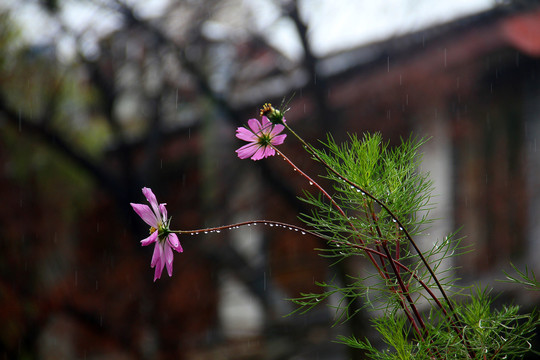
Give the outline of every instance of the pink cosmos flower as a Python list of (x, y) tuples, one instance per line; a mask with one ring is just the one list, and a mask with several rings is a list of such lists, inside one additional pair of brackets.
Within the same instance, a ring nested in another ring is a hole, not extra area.
[(150, 227), (150, 236), (140, 241), (143, 247), (155, 243), (154, 251), (151, 262), (151, 267), (155, 269), (154, 282), (160, 278), (164, 267), (166, 266), (169, 276), (172, 276), (173, 264), (173, 255), (172, 248), (178, 252), (184, 252), (178, 239), (177, 235), (169, 230), (170, 219), (167, 219), (167, 211), (165, 207), (166, 203), (158, 204), (156, 197), (150, 188), (143, 187), (142, 191), (151, 206), (151, 209), (148, 205), (131, 203), (134, 210)]
[(249, 143), (241, 147), (236, 151), (240, 159), (245, 159), (251, 157), (252, 160), (258, 160), (275, 155), (275, 149), (271, 146), (276, 146), (282, 144), (287, 135), (286, 134), (278, 135), (286, 128), (280, 124), (273, 125), (266, 116), (262, 116), (262, 123), (255, 119), (248, 120), (249, 129), (243, 127), (239, 127), (236, 133), (236, 137)]

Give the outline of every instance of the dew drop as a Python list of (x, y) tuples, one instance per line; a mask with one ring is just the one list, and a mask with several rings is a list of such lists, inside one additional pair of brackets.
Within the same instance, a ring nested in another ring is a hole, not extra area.
[(307, 234), (303, 231), (300, 233), (303, 235)]
[(311, 181), (309, 181), (309, 185), (313, 185), (313, 182)]

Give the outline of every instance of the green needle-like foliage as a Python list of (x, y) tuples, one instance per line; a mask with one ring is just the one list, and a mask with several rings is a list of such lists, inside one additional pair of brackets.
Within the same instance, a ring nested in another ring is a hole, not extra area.
[[(336, 322), (346, 321), (360, 309), (351, 310), (351, 304), (360, 302), (368, 309), (382, 311), (382, 315), (374, 317), (373, 324), (387, 347), (378, 350), (367, 340), (359, 340), (354, 337), (340, 337), (339, 341), (353, 347), (362, 349), (373, 359), (507, 359), (518, 358), (530, 350), (530, 340), (539, 321), (537, 315), (520, 315), (516, 305), (494, 311), (488, 292), (477, 290), (471, 292), (466, 301), (458, 302), (453, 295), (464, 290), (455, 286), (452, 268), (442, 261), (465, 252), (455, 233), (434, 242), (434, 246), (421, 251), (413, 238), (424, 233), (430, 223), (429, 215), (432, 186), (427, 173), (418, 172), (421, 159), (419, 151), (425, 140), (410, 138), (392, 149), (379, 134), (366, 134), (362, 139), (352, 135), (347, 143), (339, 145), (329, 136), (321, 151), (303, 143), (314, 159), (322, 163), (328, 170), (324, 177), (333, 183), (333, 193), (305, 193), (302, 199), (314, 209), (301, 217), (313, 232), (328, 242), (328, 246), (320, 251), (322, 256), (329, 257), (336, 263), (352, 257), (363, 257), (372, 265), (371, 270), (362, 274), (348, 274), (345, 283), (319, 283), (323, 292), (316, 294), (304, 294), (292, 301), (300, 306), (295, 312), (307, 312), (331, 296), (339, 298), (336, 308)], [(518, 272), (518, 276), (508, 279), (532, 285), (538, 283), (526, 273)]]
[[(497, 310), (493, 310), (492, 300), (487, 292), (476, 288), (471, 292), (469, 300), (456, 304), (455, 308), (462, 321), (462, 336), (450, 330), (447, 323), (435, 313), (431, 314), (432, 321), (428, 325), (425, 341), (415, 343), (411, 341), (411, 332), (405, 316), (396, 313), (390, 312), (373, 320), (374, 326), (382, 338), (387, 347), (383, 349), (377, 349), (367, 340), (360, 340), (352, 336), (348, 337), (340, 336), (338, 341), (352, 347), (365, 350), (371, 359), (473, 359), (477, 360), (514, 359), (520, 359), (531, 350), (531, 340), (534, 334), (535, 328), (539, 323), (536, 314), (526, 315), (519, 314), (519, 307), (515, 306), (504, 307)], [(467, 347), (463, 342), (467, 339)]]

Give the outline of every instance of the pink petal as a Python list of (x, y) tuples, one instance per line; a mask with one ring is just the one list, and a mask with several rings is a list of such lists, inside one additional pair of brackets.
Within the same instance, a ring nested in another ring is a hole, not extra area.
[(163, 261), (162, 262), (160, 258), (160, 260), (155, 268), (154, 282), (158, 279), (160, 279), (164, 266), (165, 265)]
[(245, 159), (251, 157), (256, 152), (259, 145), (256, 143), (249, 143), (251, 144), (247, 144), (236, 150), (237, 154), (240, 159)]
[(159, 261), (161, 257), (162, 252), (161, 245), (159, 242), (156, 242), (151, 262), (151, 267), (155, 267), (156, 265)]
[(172, 233), (168, 235), (167, 240), (169, 244), (172, 248), (178, 252), (183, 252), (183, 249), (176, 234)]
[(165, 246), (164, 252), (165, 250), (166, 265), (168, 273), (170, 277), (172, 276), (173, 264), (174, 257), (173, 254), (172, 250), (169, 246)]
[(152, 267), (156, 266), (155, 267), (155, 272), (154, 281), (155, 281), (161, 277), (161, 274), (163, 269), (165, 265), (165, 262), (162, 245), (158, 242), (154, 251), (154, 255), (152, 261)]
[(239, 139), (250, 142), (255, 141), (257, 141), (257, 136), (251, 131), (243, 127), (239, 127), (237, 130), (236, 137)]
[(142, 240), (141, 241), (141, 245), (144, 246), (150, 245), (152, 243), (156, 242), (156, 241), (158, 238), (158, 231), (154, 231), (150, 236)]
[[(258, 148), (254, 155), (250, 158), (255, 161), (260, 160), (266, 157), (266, 149), (269, 147), (264, 146), (260, 146), (262, 147)], [(272, 151), (274, 150), (270, 148)]]
[(159, 215), (158, 203), (156, 197), (150, 188), (143, 187), (142, 191), (145, 196), (147, 200), (150, 204), (152, 208), (152, 209), (156, 215)]
[(281, 134), (283, 135), (278, 135), (276, 136), (271, 140), (271, 144), (274, 145), (281, 145), (284, 141), (287, 135), (285, 134)]
[(152, 227), (157, 228), (158, 226), (158, 220), (156, 216), (148, 206), (143, 204), (138, 204), (130, 203), (130, 204), (134, 210), (146, 223)]
[(159, 205), (162, 221), (162, 222), (166, 224), (167, 222), (167, 211), (165, 206), (166, 204), (164, 203)]
[(272, 124), (266, 116), (262, 116), (262, 125), (264, 129), (265, 127), (265, 129), (271, 126)]
[[(249, 119), (248, 122), (248, 126), (250, 127), (254, 134), (258, 134), (261, 131), (262, 127), (261, 123), (258, 120), (254, 119)], [(264, 117), (263, 118), (264, 120)]]
[(271, 147), (267, 146), (269, 147), (265, 147), (265, 152), (264, 150), (263, 157), (265, 158), (270, 156), (274, 156), (275, 154), (275, 149)]
[(270, 136), (273, 137), (274, 137), (283, 131), (286, 128), (282, 125), (278, 124), (273, 127), (273, 128), (270, 132)]

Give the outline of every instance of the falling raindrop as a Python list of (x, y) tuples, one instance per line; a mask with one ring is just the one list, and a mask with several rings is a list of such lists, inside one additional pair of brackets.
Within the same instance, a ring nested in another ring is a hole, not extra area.
[(447, 50), (445, 47), (444, 52), (444, 66), (446, 69), (447, 65)]

